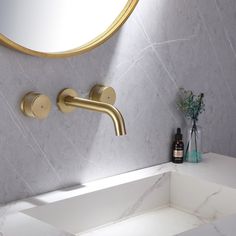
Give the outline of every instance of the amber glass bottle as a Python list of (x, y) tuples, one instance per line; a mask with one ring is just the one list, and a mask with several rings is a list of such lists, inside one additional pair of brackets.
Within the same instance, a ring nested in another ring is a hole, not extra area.
[(181, 129), (179, 128), (178, 127), (177, 132), (175, 136), (175, 141), (173, 142), (172, 153), (172, 162), (175, 163), (183, 163), (184, 157), (184, 144), (182, 140), (182, 138)]

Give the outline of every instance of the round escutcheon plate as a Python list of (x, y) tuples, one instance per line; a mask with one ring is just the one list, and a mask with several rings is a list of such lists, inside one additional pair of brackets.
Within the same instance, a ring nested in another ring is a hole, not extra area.
[(58, 94), (57, 100), (57, 103), (59, 110), (65, 113), (68, 113), (73, 111), (77, 108), (75, 107), (66, 105), (64, 100), (65, 98), (65, 97), (69, 96), (74, 97), (78, 97), (78, 94), (74, 89), (68, 88), (64, 89)]

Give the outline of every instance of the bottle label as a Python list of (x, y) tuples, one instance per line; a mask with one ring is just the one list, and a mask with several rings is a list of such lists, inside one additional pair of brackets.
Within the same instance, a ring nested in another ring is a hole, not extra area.
[(183, 150), (175, 150), (174, 149), (173, 156), (179, 158), (183, 158)]

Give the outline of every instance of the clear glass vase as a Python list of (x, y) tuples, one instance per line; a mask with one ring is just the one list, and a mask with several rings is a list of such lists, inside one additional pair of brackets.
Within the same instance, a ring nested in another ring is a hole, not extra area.
[(196, 163), (201, 162), (202, 158), (202, 130), (200, 126), (198, 126), (197, 121), (193, 121), (189, 127), (188, 126), (187, 135), (187, 142), (185, 154), (185, 161), (193, 163)]

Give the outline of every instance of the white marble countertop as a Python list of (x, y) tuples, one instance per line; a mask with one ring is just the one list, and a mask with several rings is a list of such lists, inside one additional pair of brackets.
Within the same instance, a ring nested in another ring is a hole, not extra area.
[[(170, 171), (176, 171), (187, 175), (196, 176), (205, 180), (230, 187), (236, 189), (236, 159), (212, 153), (204, 154), (203, 162), (197, 164), (185, 163), (176, 165), (172, 163), (168, 163), (123, 174), (107, 178), (72, 188), (60, 190), (38, 196), (20, 201), (11, 203), (0, 208), (0, 236), (17, 236), (21, 235), (28, 236), (34, 235), (35, 236), (69, 236), (72, 234), (60, 231), (34, 218), (28, 216), (20, 212), (20, 211), (62, 200), (87, 193), (114, 186), (151, 176)], [(198, 235), (217, 236), (221, 235), (230, 236), (235, 236), (236, 228), (234, 222), (236, 222), (236, 215), (235, 215), (218, 220), (211, 224), (205, 225), (193, 230), (180, 234), (184, 236), (194, 236)]]

